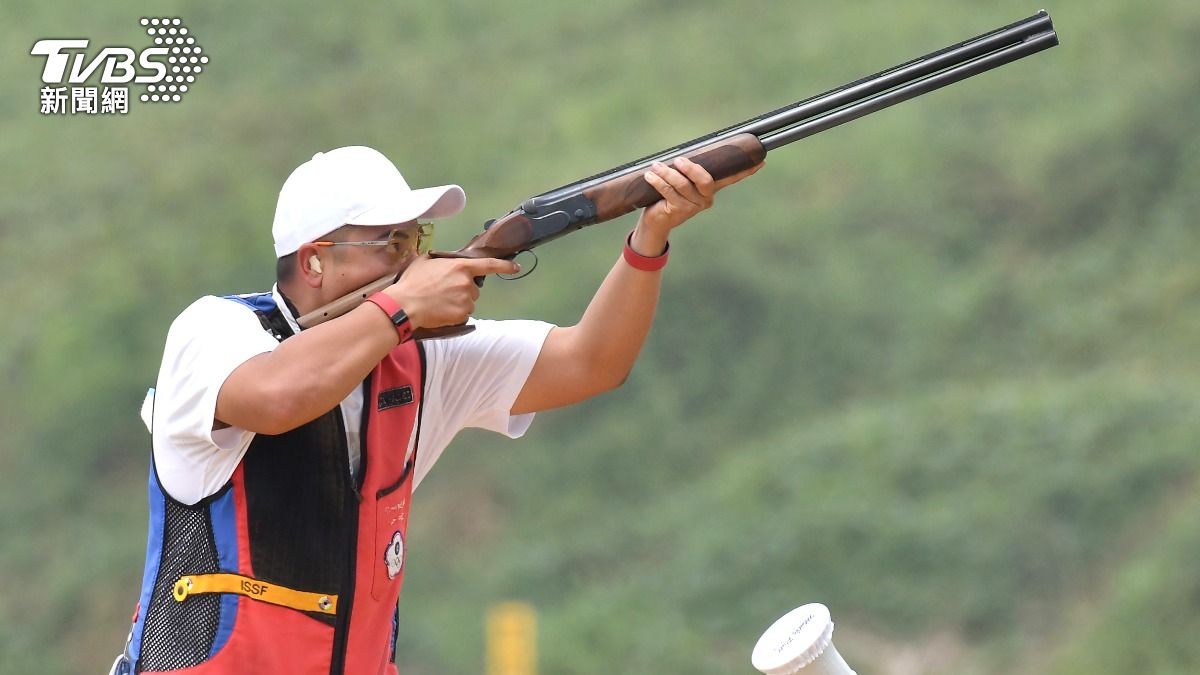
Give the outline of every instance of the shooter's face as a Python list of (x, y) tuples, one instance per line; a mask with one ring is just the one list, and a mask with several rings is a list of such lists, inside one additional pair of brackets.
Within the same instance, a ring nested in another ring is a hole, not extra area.
[(420, 237), (416, 223), (401, 223), (392, 225), (344, 227), (332, 236), (328, 242), (316, 242), (321, 248), (319, 255), (322, 265), (321, 295), (326, 302), (336, 299), (386, 275), (395, 276), (406, 268), (416, 258)]

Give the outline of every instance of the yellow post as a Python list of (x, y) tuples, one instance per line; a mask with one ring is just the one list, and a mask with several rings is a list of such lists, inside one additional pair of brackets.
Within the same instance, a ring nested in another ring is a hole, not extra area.
[(486, 623), (486, 675), (537, 675), (536, 625), (536, 612), (530, 604), (518, 602), (507, 602), (492, 606), (488, 612)]

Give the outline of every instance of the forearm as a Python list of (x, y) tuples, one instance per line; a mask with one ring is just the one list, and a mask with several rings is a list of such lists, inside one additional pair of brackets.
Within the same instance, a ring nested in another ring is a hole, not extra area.
[(397, 343), (398, 336), (388, 317), (373, 304), (367, 303), (341, 317), (306, 330), (280, 344), (278, 349), (245, 362), (226, 380), (218, 396), (216, 418), (221, 422), (261, 433), (282, 433), (312, 420), (338, 405), (371, 371)]
[[(610, 388), (619, 385), (629, 374), (647, 337), (653, 322), (658, 301), (663, 271), (645, 271), (634, 268), (623, 259), (618, 259), (595, 294), (577, 325), (573, 328), (576, 347), (590, 366), (591, 372)], [(666, 237), (639, 226), (634, 232), (631, 245), (636, 252), (651, 257), (661, 254), (666, 247)]]
[[(536, 362), (512, 409), (512, 413), (534, 412), (577, 402), (620, 385), (628, 375), (650, 330), (658, 300), (662, 271), (640, 270), (622, 258), (614, 266), (594, 296), (581, 319), (574, 327), (553, 329), (547, 337)], [(754, 173), (760, 165), (715, 184), (703, 167), (679, 157), (674, 163), (675, 170), (657, 162), (643, 176), (664, 198), (642, 211), (630, 243), (634, 251), (644, 257), (657, 257), (664, 252), (669, 232), (687, 219), (710, 206), (716, 190)]]
[(365, 303), (343, 317), (344, 321), (330, 322), (304, 331), (292, 339), (284, 341), (274, 353), (284, 364), (280, 371), (284, 381), (296, 383), (295, 398), (305, 410), (303, 416), (313, 418), (334, 407), (365, 379), (372, 370), (398, 342), (396, 330), (384, 312), (371, 303)]

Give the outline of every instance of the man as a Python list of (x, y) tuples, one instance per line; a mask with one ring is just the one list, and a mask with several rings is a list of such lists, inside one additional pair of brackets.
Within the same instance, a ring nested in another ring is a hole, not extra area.
[[(715, 183), (703, 168), (686, 160), (655, 165), (644, 177), (664, 198), (642, 212), (622, 254), (577, 325), (563, 328), (536, 321), (474, 321), (472, 333), (445, 340), (413, 341), (412, 331), (467, 322), (479, 293), (474, 277), (518, 271), (517, 264), (499, 259), (433, 259), (420, 254), (430, 226), (421, 222), (459, 213), (466, 197), (458, 185), (411, 190), (393, 163), (371, 148), (348, 147), (318, 154), (293, 172), (280, 191), (273, 228), (278, 282), (269, 294), (201, 298), (181, 313), (170, 329), (148, 420), (153, 435), (149, 539), (143, 584), (129, 643), (113, 672), (264, 673), (392, 673), (397, 600), (403, 575), (408, 507), (413, 489), (459, 430), (472, 425), (519, 438), (529, 426), (533, 413), (586, 399), (618, 386), (629, 373), (652, 322), (670, 230), (711, 205), (715, 192), (758, 169)], [(398, 281), (338, 318), (302, 331), (295, 319), (383, 276), (402, 272)]]

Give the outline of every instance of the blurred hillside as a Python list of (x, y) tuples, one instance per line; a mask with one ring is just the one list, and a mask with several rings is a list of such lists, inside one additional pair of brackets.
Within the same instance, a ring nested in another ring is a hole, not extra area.
[[(675, 237), (658, 322), (638, 367), (623, 389), (572, 409), (544, 413), (521, 443), (465, 432), (420, 489), (400, 621), (399, 662), (405, 675), (481, 672), (483, 611), (494, 601), (519, 597), (540, 610), (542, 673), (749, 673), (753, 641), (779, 614), (808, 601), (826, 602), (838, 623), (838, 647), (860, 674), (1200, 673), (1200, 532), (1193, 517), (1200, 505), (1200, 359), (1200, 241), (1192, 224), (1200, 208), (1200, 6), (1193, 1), (1067, 0), (1050, 7), (1062, 46), (773, 153), (764, 172), (728, 193)], [(94, 45), (142, 44), (139, 5), (6, 2), (0, 143), (5, 190), (0, 191), (0, 292), (8, 318), (0, 332), (0, 595), (0, 672), (101, 673), (125, 638), (145, 547), (147, 435), (135, 412), (156, 375), (167, 325), (196, 296), (267, 289), (274, 275), (269, 229), (278, 188), (291, 169), (321, 149), (367, 143), (390, 156), (415, 186), (459, 182), (471, 197), (465, 214), (438, 228), (439, 246), (454, 247), (525, 197), (1032, 14), (1039, 7), (1022, 3), (856, 3), (588, 2), (290, 3), (286, 11), (227, 1), (160, 3), (155, 13), (183, 17), (213, 60), (180, 105), (132, 105), (127, 117), (45, 117), (38, 114), (41, 63), (27, 52), (37, 38), (88, 36)], [(548, 245), (528, 280), (487, 283), (478, 314), (573, 323), (618, 252), (632, 218)]]

